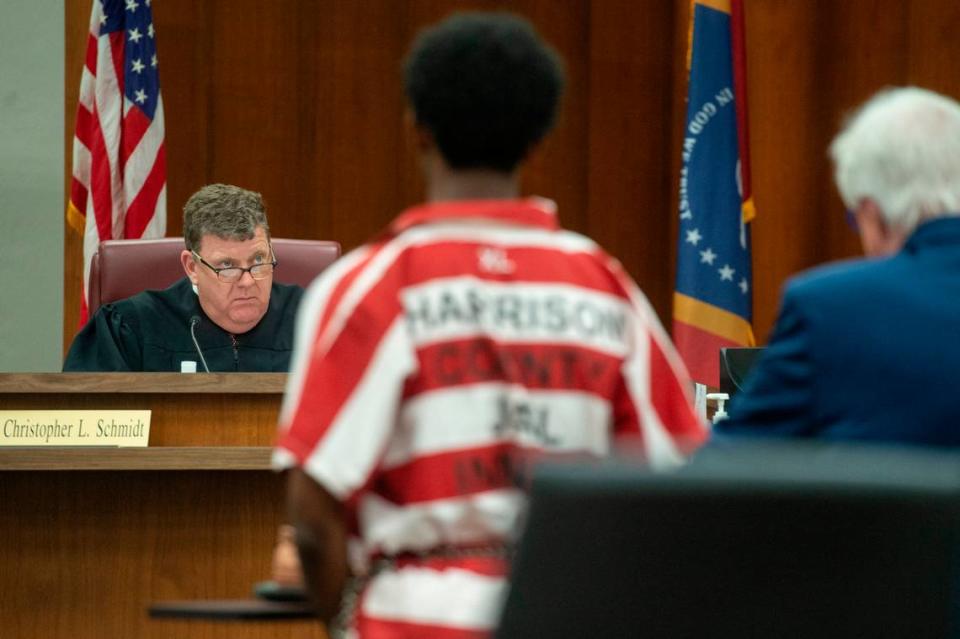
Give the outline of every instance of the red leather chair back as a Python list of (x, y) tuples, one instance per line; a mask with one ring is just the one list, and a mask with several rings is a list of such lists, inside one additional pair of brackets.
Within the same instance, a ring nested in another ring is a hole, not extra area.
[[(185, 275), (180, 260), (180, 253), (185, 247), (183, 237), (141, 240), (109, 240), (101, 242), (97, 252), (92, 256), (89, 284), (89, 313), (91, 317), (101, 305), (129, 297), (144, 290), (165, 289)], [(340, 244), (332, 241), (271, 238), (278, 265), (274, 274), (275, 282), (295, 284), (305, 287), (321, 272), (341, 255)]]

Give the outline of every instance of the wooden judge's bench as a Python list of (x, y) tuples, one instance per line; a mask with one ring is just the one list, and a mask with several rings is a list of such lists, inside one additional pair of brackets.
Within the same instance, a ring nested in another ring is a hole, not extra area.
[(326, 638), (321, 623), (310, 619), (271, 621), (215, 621), (149, 618), (147, 606), (159, 600), (248, 599), (256, 582), (269, 579), (271, 554), (283, 511), (282, 479), (270, 471), (270, 456), (286, 374), (55, 373), (47, 374), (0, 374), (0, 410), (49, 410), (148, 409), (152, 411), (149, 448), (0, 448), (0, 634), (4, 639), (201, 638)]

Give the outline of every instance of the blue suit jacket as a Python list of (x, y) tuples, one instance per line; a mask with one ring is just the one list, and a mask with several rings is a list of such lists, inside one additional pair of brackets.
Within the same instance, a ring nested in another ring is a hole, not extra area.
[(731, 435), (809, 437), (837, 440), (875, 440), (939, 446), (960, 446), (960, 222), (960, 218), (943, 218), (921, 224), (898, 254), (886, 259), (851, 262), (816, 269), (791, 281), (785, 291), (781, 311), (768, 346), (750, 374), (743, 392), (733, 399), (729, 419), (718, 424), (714, 430), (719, 440)]

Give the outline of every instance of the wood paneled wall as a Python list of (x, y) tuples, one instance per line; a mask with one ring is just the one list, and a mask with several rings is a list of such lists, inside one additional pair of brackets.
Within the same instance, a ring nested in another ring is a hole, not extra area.
[[(258, 0), (158, 0), (153, 4), (167, 131), (168, 183), (168, 235), (181, 233), (180, 211), (187, 196), (205, 183), (225, 181), (263, 192), (275, 236), (338, 240), (350, 250), (378, 231), (402, 208), (419, 200), (423, 191), (414, 149), (404, 130), (400, 61), (416, 31), (457, 8), (509, 9), (528, 17), (567, 60), (568, 87), (558, 128), (534, 157), (524, 176), (524, 190), (556, 199), (565, 226), (589, 234), (619, 258), (640, 284), (665, 322), (669, 323), (674, 272), (679, 145), (683, 123), (688, 0), (528, 0), (459, 2), (454, 0), (304, 0), (267, 4)], [(833, 190), (826, 148), (844, 113), (883, 85), (916, 84), (959, 97), (960, 5), (956, 0), (745, 0), (754, 191), (759, 214), (754, 226), (755, 330), (762, 339), (773, 324), (783, 281), (801, 268), (858, 254), (858, 240), (843, 222), (842, 205)], [(91, 0), (66, 0), (66, 155), (68, 163)], [(65, 252), (65, 346), (76, 329), (80, 273), (80, 237), (68, 228)]]

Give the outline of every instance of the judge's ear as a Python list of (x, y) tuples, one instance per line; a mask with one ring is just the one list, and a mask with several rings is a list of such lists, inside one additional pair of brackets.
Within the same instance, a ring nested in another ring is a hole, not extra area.
[(190, 279), (193, 284), (197, 284), (197, 262), (195, 261), (191, 252), (187, 250), (183, 250), (181, 253), (181, 262), (185, 272), (186, 276)]

